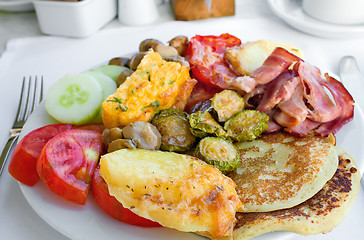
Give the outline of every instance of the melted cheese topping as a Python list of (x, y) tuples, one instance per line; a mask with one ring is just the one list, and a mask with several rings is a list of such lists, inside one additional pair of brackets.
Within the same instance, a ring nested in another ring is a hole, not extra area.
[(100, 173), (108, 185), (110, 194), (114, 196), (126, 207), (141, 216), (158, 222), (164, 226), (187, 232), (206, 232), (214, 238), (231, 235), (235, 222), (235, 212), (241, 205), (235, 190), (235, 183), (214, 167), (190, 156), (168, 152), (141, 150), (128, 150), (124, 149), (102, 156), (100, 164)]

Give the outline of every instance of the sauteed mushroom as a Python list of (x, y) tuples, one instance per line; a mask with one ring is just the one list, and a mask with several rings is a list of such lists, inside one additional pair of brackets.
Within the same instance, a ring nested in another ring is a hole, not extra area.
[(169, 41), (169, 46), (173, 47), (177, 50), (179, 55), (182, 56), (184, 56), (186, 50), (189, 42), (188, 37), (180, 35), (175, 37)]
[(168, 58), (175, 57), (179, 56), (178, 51), (174, 47), (163, 45), (162, 43), (158, 43), (154, 45), (153, 48), (154, 51), (159, 53), (160, 54), (162, 58)]
[(160, 43), (162, 43), (159, 40), (155, 39), (146, 39), (142, 41), (139, 46), (139, 50), (140, 52), (144, 52), (149, 51), (149, 49), (153, 47), (155, 44)]
[(136, 147), (132, 140), (128, 139), (117, 139), (113, 141), (109, 144), (107, 152), (108, 151), (109, 153), (114, 151), (127, 148), (130, 149), (136, 149)]
[(152, 150), (156, 150), (160, 148), (161, 144), (161, 135), (155, 126), (148, 122), (137, 121), (139, 122), (132, 123), (123, 128), (123, 134), (124, 138), (129, 139), (131, 139), (137, 146), (137, 148)]

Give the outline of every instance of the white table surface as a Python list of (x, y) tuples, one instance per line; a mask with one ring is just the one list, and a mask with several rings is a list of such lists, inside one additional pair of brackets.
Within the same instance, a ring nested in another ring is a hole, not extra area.
[[(149, 37), (159, 36), (168, 40), (169, 36), (173, 37), (179, 33), (178, 27), (185, 29), (184, 23), (176, 23), (177, 29), (170, 29), (171, 33), (154, 32), (153, 27), (162, 31), (174, 25), (169, 7), (165, 5), (160, 7), (161, 16), (156, 25), (141, 27), (130, 27), (122, 26), (117, 20), (113, 20), (100, 31), (88, 39), (74, 39), (46, 37), (40, 32), (35, 13), (10, 13), (0, 12), (0, 82), (2, 86), (0, 90), (0, 111), (2, 112), (0, 120), (0, 147), (5, 145), (9, 130), (15, 115), (22, 75), (45, 73), (45, 88), (47, 89), (54, 79), (67, 73), (81, 71), (100, 62), (123, 53), (127, 53), (125, 49), (113, 51), (109, 49), (103, 52), (101, 43), (99, 50), (88, 54), (87, 60), (82, 56), (84, 43), (91, 46), (100, 40), (104, 40), (114, 29), (134, 34), (132, 39), (137, 40)], [(264, 0), (236, 0), (237, 11), (235, 17), (194, 22), (198, 25), (205, 26), (210, 23), (216, 27), (216, 33), (225, 28), (221, 25), (226, 21), (243, 19), (258, 25), (262, 31), (252, 31), (253, 26), (241, 26), (242, 30), (247, 28), (250, 35), (246, 35), (242, 32), (239, 35), (243, 42), (271, 37), (272, 40), (282, 41), (286, 40), (304, 50), (306, 58), (312, 63), (333, 73), (338, 74), (338, 61), (341, 56), (350, 54), (358, 58), (360, 63), (364, 63), (364, 39), (340, 40), (323, 39), (298, 32), (279, 19), (272, 13)], [(49, 239), (63, 240), (68, 239), (51, 227), (36, 214), (24, 198), (17, 182), (11, 178), (5, 168), (0, 180), (0, 239), (28, 240)], [(353, 210), (340, 225), (331, 232), (324, 235), (306, 236), (294, 235), (293, 240), (305, 240), (326, 239), (330, 240), (353, 239), (364, 239), (364, 229), (362, 225), (364, 221), (364, 192), (361, 188)], [(47, 59), (47, 53), (39, 51), (43, 46), (48, 49), (52, 46), (62, 49), (55, 49), (53, 55), (60, 56), (60, 59)], [(74, 61), (78, 61), (78, 65), (67, 63), (67, 57), (62, 50), (74, 53)], [(212, 27), (201, 29), (197, 28), (195, 34), (215, 33)], [(130, 51), (136, 50), (137, 42), (125, 42), (120, 44), (125, 44)], [(275, 29), (264, 28), (264, 22), (271, 22)], [(227, 31), (238, 28), (239, 26), (225, 26)], [(39, 65), (38, 61), (43, 63), (48, 61), (55, 64)], [(191, 27), (187, 34), (192, 34), (195, 28)], [(112, 40), (107, 40), (106, 43), (115, 44)], [(166, 22), (169, 24), (159, 26), (158, 24)], [(32, 51), (33, 46), (37, 51)], [(352, 143), (360, 145), (364, 143)]]

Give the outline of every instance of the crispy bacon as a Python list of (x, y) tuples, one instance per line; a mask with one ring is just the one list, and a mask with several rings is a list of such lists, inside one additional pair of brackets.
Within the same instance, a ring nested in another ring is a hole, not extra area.
[(253, 90), (259, 85), (266, 84), (278, 77), (281, 73), (286, 71), (294, 62), (302, 60), (300, 58), (292, 54), (283, 48), (277, 47), (269, 56), (264, 62), (261, 67), (255, 70), (248, 76), (244, 76), (235, 78), (231, 80), (227, 87), (238, 91), (242, 93), (249, 93)]
[(291, 128), (286, 128), (284, 129), (285, 131), (297, 136), (302, 137), (306, 135), (312, 130), (318, 127), (322, 123), (313, 121), (307, 118), (302, 122)]
[(280, 75), (274, 80), (268, 83), (266, 89), (267, 89), (264, 94), (262, 99), (257, 108), (257, 110), (264, 112), (268, 111), (281, 102), (284, 102), (291, 98), (294, 92), (296, 87), (300, 81), (295, 72), (291, 70), (288, 70)]
[(277, 47), (264, 62), (262, 66), (252, 72), (250, 76), (255, 79), (258, 84), (265, 84), (271, 81), (277, 77), (283, 72), (287, 70), (293, 63), (301, 60), (300, 58), (292, 54), (283, 48)]
[(308, 113), (308, 109), (306, 105), (305, 106), (305, 101), (303, 97), (303, 93), (304, 89), (302, 85), (303, 84), (298, 84), (296, 87), (294, 92), (291, 97), (286, 101), (282, 103), (280, 103), (278, 107), (281, 111), (277, 114), (273, 118), (281, 125), (285, 127), (291, 128), (299, 124), (299, 123), (304, 121), (307, 117)]
[(326, 73), (325, 76), (325, 80), (320, 81), (324, 86), (328, 88), (332, 95), (336, 103), (337, 108), (340, 113), (334, 120), (325, 123), (320, 126), (315, 132), (320, 135), (325, 136), (331, 132), (335, 133), (345, 124), (353, 119), (354, 105), (353, 106), (354, 100), (353, 98), (343, 85), (342, 83), (331, 77)]
[(304, 87), (304, 96), (308, 104), (312, 110), (309, 109), (309, 114), (308, 118), (314, 121), (321, 122), (327, 122), (332, 120), (336, 118), (339, 113), (338, 111), (339, 109), (331, 99), (325, 90), (325, 87), (322, 83), (322, 78), (320, 70), (306, 62), (300, 62), (298, 69), (298, 73)]
[[(354, 100), (342, 84), (338, 81), (327, 74), (323, 77), (319, 69), (306, 62), (303, 61), (284, 50), (277, 48), (267, 59), (262, 66), (252, 73), (249, 77), (249, 88), (255, 87), (244, 96), (248, 107), (267, 113), (270, 117), (268, 132), (278, 131), (283, 127), (285, 131), (298, 136), (303, 136), (312, 130), (319, 135), (326, 136), (330, 133), (336, 133), (342, 126), (353, 118)], [(288, 69), (296, 60), (296, 62), (290, 70)], [(254, 87), (252, 82), (257, 83)]]

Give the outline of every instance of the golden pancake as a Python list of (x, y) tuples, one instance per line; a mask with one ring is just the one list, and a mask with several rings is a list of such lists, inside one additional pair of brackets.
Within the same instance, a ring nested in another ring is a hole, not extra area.
[(237, 217), (238, 221), (235, 227), (233, 237), (234, 240), (246, 240), (265, 233), (275, 231), (289, 231), (305, 235), (311, 234), (326, 233), (330, 231), (341, 223), (354, 204), (359, 189), (360, 181), (360, 174), (354, 161), (345, 151), (340, 148), (336, 147), (338, 153), (339, 165), (337, 170), (333, 177), (328, 181), (320, 191), (308, 200), (292, 208), (264, 213), (237, 213)]
[(332, 136), (327, 138), (317, 136), (297, 137), (281, 132), (263, 135), (255, 141), (238, 143), (237, 146), (241, 154), (241, 165), (234, 171), (227, 174), (237, 185), (236, 190), (243, 205), (238, 211), (241, 212), (264, 212), (293, 207), (305, 201), (310, 198), (320, 190), (323, 186), (334, 174), (338, 166), (337, 156), (334, 144), (334, 139)]

